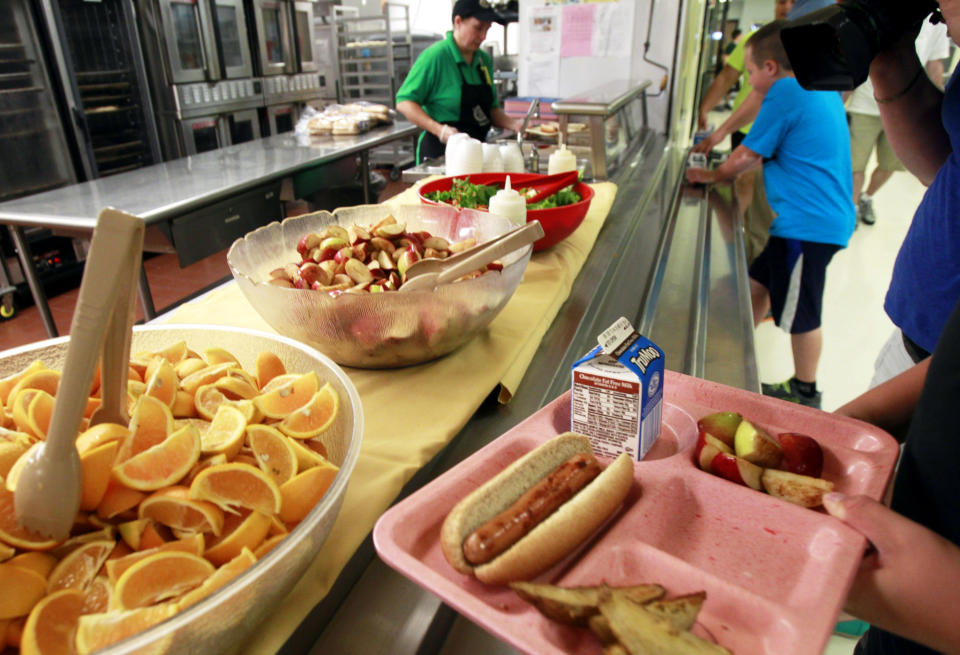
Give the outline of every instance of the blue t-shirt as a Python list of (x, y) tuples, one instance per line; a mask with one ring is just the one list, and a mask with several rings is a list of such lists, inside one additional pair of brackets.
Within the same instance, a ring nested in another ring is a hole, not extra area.
[(764, 158), (763, 173), (768, 201), (777, 216), (770, 228), (770, 234), (779, 237), (846, 246), (855, 227), (855, 210), (852, 200), (852, 173), (849, 134), (844, 108), (838, 93), (831, 91), (809, 91), (802, 88), (794, 77), (785, 77), (776, 81), (765, 95), (759, 113), (743, 145)]
[(922, 198), (896, 260), (884, 307), (891, 320), (915, 343), (930, 352), (934, 350), (947, 319), (960, 297), (960, 153), (960, 86), (955, 72), (947, 86), (941, 110), (941, 119), (950, 139), (952, 151)]

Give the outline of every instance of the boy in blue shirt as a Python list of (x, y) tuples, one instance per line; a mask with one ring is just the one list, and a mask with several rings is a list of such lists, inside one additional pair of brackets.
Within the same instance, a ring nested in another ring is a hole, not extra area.
[(822, 347), (821, 314), (826, 268), (835, 253), (846, 246), (855, 226), (855, 211), (852, 201), (852, 176), (848, 125), (839, 93), (804, 90), (796, 80), (779, 37), (784, 21), (774, 21), (755, 32), (746, 44), (746, 67), (752, 87), (764, 96), (760, 111), (747, 137), (716, 170), (688, 169), (689, 182), (706, 183), (728, 180), (763, 163), (763, 175), (770, 206), (777, 216), (770, 228), (771, 237), (766, 247), (749, 268), (754, 322), (757, 326), (771, 310), (776, 324), (790, 334), (796, 372), (790, 380), (774, 385), (763, 384), (764, 394), (819, 408), (822, 396), (816, 387), (816, 373)]

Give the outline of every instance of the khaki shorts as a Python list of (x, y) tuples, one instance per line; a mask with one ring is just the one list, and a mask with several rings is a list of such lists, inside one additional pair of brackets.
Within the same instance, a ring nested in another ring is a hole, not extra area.
[(904, 167), (898, 158), (886, 137), (880, 117), (855, 113), (850, 113), (850, 127), (852, 170), (858, 173), (864, 172), (870, 155), (875, 145), (877, 150), (878, 168), (887, 171), (903, 171)]

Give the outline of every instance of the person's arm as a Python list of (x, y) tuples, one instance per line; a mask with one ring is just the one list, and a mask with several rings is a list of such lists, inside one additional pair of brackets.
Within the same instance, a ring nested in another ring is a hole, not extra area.
[(929, 357), (904, 372), (869, 390), (837, 409), (834, 413), (859, 419), (877, 426), (895, 436), (902, 441), (923, 387), (930, 361)]
[(943, 82), (945, 70), (942, 59), (934, 59), (927, 62), (924, 67), (929, 78), (938, 89), (943, 90), (944, 86)]
[(763, 95), (753, 89), (746, 97), (741, 105), (729, 116), (727, 120), (716, 129), (702, 141), (693, 148), (693, 152), (701, 152), (708, 153), (720, 143), (723, 139), (756, 119), (763, 100)]
[(838, 493), (825, 495), (823, 505), (828, 512), (865, 536), (877, 550), (864, 559), (848, 595), (845, 610), (870, 624), (927, 646), (939, 652), (960, 654), (960, 623), (957, 619), (957, 609), (960, 605), (960, 548), (941, 536), (865, 496), (848, 497)]
[(762, 164), (762, 156), (744, 146), (740, 145), (733, 151), (728, 159), (715, 169), (689, 168), (686, 173), (687, 180), (692, 183), (710, 184), (722, 181), (731, 180), (742, 173)]
[(408, 120), (424, 130), (435, 135), (442, 143), (446, 143), (450, 136), (459, 132), (451, 126), (440, 123), (429, 116), (417, 102), (410, 100), (405, 100), (397, 103), (397, 110)]
[(501, 107), (494, 107), (491, 112), (492, 122), (494, 126), (515, 131), (518, 131), (520, 126), (517, 121), (508, 115), (506, 113)]
[(713, 81), (708, 89), (700, 106), (698, 121), (698, 129), (702, 130), (706, 129), (708, 113), (719, 104), (722, 99), (730, 90), (740, 77), (741, 72), (726, 64)]
[(930, 81), (921, 65), (912, 40), (904, 37), (897, 45), (879, 54), (873, 61), (870, 68), (870, 78), (873, 84), (886, 136), (905, 167), (925, 185), (929, 185), (951, 152), (951, 144), (941, 119), (943, 93)]

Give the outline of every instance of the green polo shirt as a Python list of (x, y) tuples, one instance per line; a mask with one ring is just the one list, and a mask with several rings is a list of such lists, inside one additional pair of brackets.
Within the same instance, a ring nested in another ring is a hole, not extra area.
[[(752, 87), (749, 82), (749, 75), (746, 71), (745, 62), (745, 45), (756, 29), (743, 36), (737, 44), (735, 48), (728, 58), (726, 64), (730, 66), (741, 73), (740, 81), (741, 86), (732, 104), (733, 110), (736, 110), (743, 102), (752, 90)], [(745, 134), (749, 133), (752, 122), (738, 129)]]
[(431, 45), (418, 56), (397, 94), (396, 102), (410, 100), (419, 104), (430, 117), (443, 124), (460, 120), (461, 86), (464, 81), (469, 84), (488, 84), (493, 92), (493, 107), (500, 106), (492, 75), (493, 68), (491, 55), (481, 49), (475, 53), (472, 66), (468, 65), (453, 39), (453, 32), (447, 32), (446, 39)]

